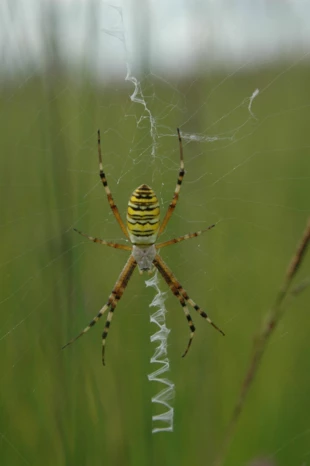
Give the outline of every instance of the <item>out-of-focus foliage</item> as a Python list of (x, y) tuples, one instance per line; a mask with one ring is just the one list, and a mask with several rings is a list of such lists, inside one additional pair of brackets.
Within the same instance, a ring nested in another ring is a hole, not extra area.
[[(309, 109), (306, 90), (310, 80), (309, 68), (286, 66), (240, 74), (225, 80), (207, 103), (207, 96), (226, 75), (216, 74), (177, 84), (186, 107), (170, 108), (175, 90), (158, 80), (153, 89), (159, 101), (152, 101), (154, 115), (163, 117), (157, 122), (158, 148), (155, 160), (151, 155), (148, 119), (140, 126), (136, 125), (142, 108), (129, 102), (132, 86), (95, 84), (86, 77), (78, 84), (54, 69), (52, 78), (33, 77), (19, 87), (9, 86), (1, 88), (1, 324), (0, 462), (4, 465), (127, 465), (210, 465), (218, 450), (251, 353), (253, 338), (264, 315), (272, 303), (309, 213)], [(126, 259), (126, 253), (86, 243), (71, 230), (73, 226), (93, 235), (120, 241), (121, 233), (110, 212), (97, 174), (96, 129), (101, 126), (104, 157), (109, 183), (122, 213), (132, 190), (141, 183), (149, 183), (159, 194), (163, 209), (168, 205), (176, 182), (178, 150), (175, 128), (179, 124), (183, 133), (234, 134), (234, 138), (215, 143), (184, 141), (186, 175), (177, 211), (164, 238), (185, 234), (218, 221), (217, 227), (199, 240), (194, 239), (163, 251), (163, 256), (187, 290), (227, 333), (223, 339), (192, 310), (198, 334), (186, 359), (180, 359), (188, 338), (188, 328), (180, 305), (170, 293), (167, 300), (171, 369), (169, 376), (176, 384), (174, 433), (151, 435), (151, 417), (156, 411), (150, 400), (159, 388), (148, 383), (147, 374), (154, 370), (148, 361), (154, 349), (148, 338), (155, 330), (149, 322), (149, 307), (154, 291), (145, 288), (144, 279), (135, 273), (118, 307), (107, 342), (106, 367), (102, 368), (100, 359), (102, 322), (64, 352), (59, 348), (84, 327), (104, 303)], [(278, 465), (307, 464), (310, 419), (309, 330), (309, 291), (293, 300), (270, 345), (240, 421), (226, 464), (233, 466), (245, 464), (255, 457), (274, 455)], [(234, 110), (256, 89), (270, 85), (251, 108), (258, 120), (252, 119), (245, 103), (240, 114)], [(309, 273), (309, 259), (305, 261), (301, 279)], [(198, 109), (196, 118), (181, 126)]]

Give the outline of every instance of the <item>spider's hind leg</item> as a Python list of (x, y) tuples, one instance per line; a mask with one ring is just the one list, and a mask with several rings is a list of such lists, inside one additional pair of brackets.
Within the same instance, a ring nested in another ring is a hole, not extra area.
[(99, 173), (102, 184), (105, 190), (110, 207), (117, 221), (126, 237), (129, 239), (129, 237), (127, 229), (124, 224), (118, 209), (116, 205), (111, 192), (109, 188), (105, 173), (104, 173), (102, 160), (101, 147), (101, 142), (100, 131), (98, 128), (97, 137), (98, 150), (99, 166)]
[(75, 228), (73, 230), (82, 236), (85, 237), (91, 241), (95, 243), (101, 244), (104, 245), (118, 249), (126, 250), (127, 251), (131, 251), (132, 249), (132, 247), (128, 245), (125, 245), (107, 241), (94, 237), (88, 235)]
[(177, 128), (178, 139), (179, 141), (180, 160), (180, 164), (177, 182), (173, 196), (172, 200), (169, 205), (168, 209), (160, 226), (158, 233), (158, 237), (162, 234), (166, 227), (169, 220), (173, 213), (178, 201), (181, 187), (185, 173), (184, 165), (182, 141), (179, 128)]

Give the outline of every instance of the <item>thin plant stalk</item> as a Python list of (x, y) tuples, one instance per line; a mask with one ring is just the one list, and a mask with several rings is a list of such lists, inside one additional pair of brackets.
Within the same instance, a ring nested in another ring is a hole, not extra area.
[(306, 227), (295, 253), (292, 258), (287, 269), (283, 283), (277, 295), (274, 303), (267, 315), (265, 319), (260, 332), (256, 338), (254, 344), (254, 350), (236, 403), (228, 426), (220, 452), (213, 466), (221, 466), (223, 463), (234, 434), (237, 423), (244, 406), (249, 390), (257, 373), (261, 360), (267, 347), (268, 342), (271, 336), (278, 324), (285, 310), (284, 302), (289, 295), (297, 295), (307, 286), (306, 282), (301, 286), (297, 286), (290, 292), (293, 280), (303, 261), (310, 239), (310, 217)]

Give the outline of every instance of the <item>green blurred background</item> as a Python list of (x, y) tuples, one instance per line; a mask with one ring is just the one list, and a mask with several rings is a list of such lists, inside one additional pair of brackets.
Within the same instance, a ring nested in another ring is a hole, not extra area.
[[(1, 265), (0, 359), (1, 363), (0, 432), (0, 465), (172, 465), (211, 465), (219, 451), (252, 351), (254, 337), (275, 297), (310, 212), (309, 91), (310, 69), (305, 59), (236, 71), (201, 71), (194, 76), (160, 77), (146, 71), (139, 74), (142, 92), (154, 122), (152, 139), (149, 115), (142, 105), (129, 100), (135, 88), (131, 82), (118, 80), (104, 82), (93, 78), (87, 65), (76, 70), (58, 61), (55, 44), (45, 36), (47, 66), (38, 72), (20, 71), (1, 81)], [(159, 288), (167, 294), (168, 354), (171, 366), (167, 377), (175, 383), (174, 433), (152, 434), (152, 415), (165, 411), (151, 403), (151, 398), (163, 387), (148, 381), (147, 376), (157, 368), (149, 363), (156, 346), (149, 338), (157, 329), (149, 320), (155, 290), (145, 287), (145, 277), (135, 273), (115, 313), (107, 344), (105, 369), (101, 364), (101, 336), (104, 320), (71, 347), (62, 352), (61, 346), (78, 333), (104, 304), (127, 257), (127, 253), (92, 244), (73, 232), (73, 227), (107, 240), (122, 241), (122, 234), (109, 209), (98, 175), (96, 132), (101, 127), (104, 160), (110, 188), (124, 217), (130, 192), (144, 182), (154, 187), (163, 210), (167, 208), (174, 190), (178, 168), (177, 125), (183, 134), (186, 174), (179, 204), (162, 239), (167, 239), (217, 223), (216, 228), (204, 236), (162, 250), (162, 255), (189, 293), (226, 333), (224, 339), (192, 311), (197, 330), (191, 350), (185, 359), (180, 358), (188, 340), (188, 328), (181, 307), (162, 280)], [(290, 301), (286, 314), (272, 339), (238, 425), (225, 465), (245, 465), (255, 458), (270, 457), (278, 465), (310, 465), (309, 289), (296, 299)], [(310, 260), (307, 256), (299, 275), (299, 281), (308, 277)], [(257, 87), (261, 90), (249, 110), (250, 97)]]

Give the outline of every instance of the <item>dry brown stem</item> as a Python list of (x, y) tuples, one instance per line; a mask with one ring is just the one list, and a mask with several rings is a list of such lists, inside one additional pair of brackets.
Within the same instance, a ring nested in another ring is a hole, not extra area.
[[(292, 284), (294, 278), (305, 256), (310, 239), (310, 217), (306, 228), (298, 245), (297, 249), (290, 262), (286, 272), (283, 284), (277, 295), (274, 303), (267, 315), (261, 330), (255, 340), (253, 354), (246, 374), (226, 432), (221, 450), (213, 466), (221, 466), (224, 460), (235, 430), (237, 422), (239, 418), (245, 403), (246, 397), (256, 374), (263, 355), (266, 349), (269, 339), (276, 327), (284, 311), (283, 303), (287, 296)], [(295, 287), (290, 294), (296, 295), (308, 285), (307, 281), (300, 286)]]

